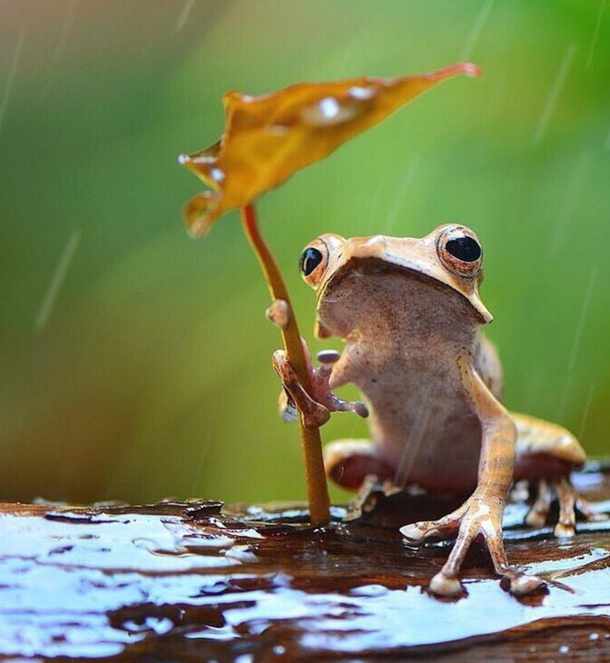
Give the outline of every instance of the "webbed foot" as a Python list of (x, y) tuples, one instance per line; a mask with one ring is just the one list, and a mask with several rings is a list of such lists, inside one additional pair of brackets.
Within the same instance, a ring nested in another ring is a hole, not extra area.
[(431, 592), (444, 597), (457, 598), (463, 594), (463, 589), (459, 580), (459, 571), (469, 549), (473, 542), (480, 537), (484, 539), (497, 574), (508, 580), (511, 593), (520, 596), (534, 592), (543, 585), (543, 580), (536, 576), (529, 576), (508, 564), (504, 548), (501, 529), (502, 509), (495, 508), (495, 499), (482, 491), (474, 493), (459, 509), (436, 521), (423, 521), (404, 526), (400, 530), (409, 545), (419, 545), (432, 538), (449, 538), (456, 535), (456, 541), (447, 561), (441, 570), (432, 579), (429, 586)]

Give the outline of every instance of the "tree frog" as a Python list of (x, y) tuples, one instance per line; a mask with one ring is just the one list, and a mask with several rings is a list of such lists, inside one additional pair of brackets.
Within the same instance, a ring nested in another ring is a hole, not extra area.
[[(327, 475), (340, 486), (357, 491), (370, 474), (400, 487), (415, 486), (432, 493), (470, 495), (460, 508), (437, 521), (409, 523), (400, 529), (408, 545), (418, 545), (430, 538), (457, 538), (444, 567), (431, 579), (430, 590), (437, 595), (461, 596), (460, 568), (471, 543), (479, 537), (486, 542), (496, 573), (508, 579), (513, 594), (526, 594), (540, 587), (542, 579), (524, 574), (508, 564), (502, 537), (502, 516), (509, 489), (513, 481), (526, 480), (538, 484), (538, 495), (525, 521), (532, 526), (544, 525), (553, 494), (559, 499), (559, 520), (554, 530), (557, 537), (573, 536), (576, 504), (586, 517), (595, 517), (592, 508), (579, 498), (569, 480), (570, 471), (586, 462), (585, 453), (576, 438), (564, 427), (507, 410), (501, 402), (502, 374), (497, 352), (478, 327), (493, 321), (479, 294), (483, 254), (477, 234), (464, 225), (446, 224), (422, 238), (379, 236), (346, 238), (325, 233), (307, 245), (300, 258), (300, 271), (317, 295), (316, 334), (320, 339), (335, 336), (345, 340), (344, 352), (327, 351), (319, 354), (320, 367), (309, 366), (312, 386), (308, 393), (300, 384), (282, 350), (275, 353), (272, 362), (282, 381), (287, 402), (295, 405), (307, 426), (320, 425), (328, 419), (330, 411), (349, 410), (370, 418), (371, 439), (335, 440), (324, 448)], [(332, 390), (350, 381), (359, 388), (365, 402), (348, 402), (337, 397)]]

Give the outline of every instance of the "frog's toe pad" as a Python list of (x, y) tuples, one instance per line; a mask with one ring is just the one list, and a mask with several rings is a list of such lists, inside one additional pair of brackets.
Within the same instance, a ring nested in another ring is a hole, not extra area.
[(331, 364), (335, 363), (340, 359), (341, 355), (338, 351), (331, 349), (327, 349), (318, 352), (316, 356), (319, 362), (323, 364)]
[(527, 514), (525, 519), (525, 523), (530, 527), (538, 529), (544, 527), (547, 517), (547, 513), (543, 511), (532, 508)]
[(569, 524), (563, 524), (559, 522), (555, 525), (554, 532), (554, 536), (557, 538), (564, 539), (573, 538), (575, 535), (575, 529), (573, 525)]
[(369, 412), (368, 408), (364, 402), (358, 401), (353, 401), (353, 410), (356, 414), (362, 418), (369, 418)]
[(516, 596), (526, 596), (538, 590), (544, 585), (544, 582), (539, 576), (522, 574), (511, 579), (510, 584), (510, 592)]
[(409, 545), (418, 545), (424, 542), (429, 533), (429, 530), (424, 523), (414, 523), (403, 526), (399, 531)]
[(455, 578), (449, 577), (441, 571), (434, 576), (430, 582), (429, 587), (430, 591), (436, 595), (451, 598), (457, 598), (463, 595), (463, 589), (457, 577)]

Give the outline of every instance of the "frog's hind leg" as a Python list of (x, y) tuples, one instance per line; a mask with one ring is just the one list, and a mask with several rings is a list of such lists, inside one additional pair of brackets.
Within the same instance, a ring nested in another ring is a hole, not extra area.
[(559, 538), (565, 538), (574, 536), (575, 532), (576, 516), (575, 508), (576, 504), (577, 493), (567, 477), (562, 477), (554, 482), (554, 486), (559, 505), (559, 517), (554, 529), (555, 536)]
[(458, 577), (459, 571), (471, 542), (482, 537), (486, 544), (495, 572), (510, 582), (510, 592), (518, 596), (530, 594), (542, 586), (543, 582), (540, 577), (528, 574), (509, 564), (505, 551), (499, 522), (493, 516), (478, 526), (474, 523), (468, 524), (465, 529), (461, 526), (463, 521), (468, 519), (469, 502), (465, 502), (460, 508), (436, 521), (420, 522), (405, 526), (400, 530), (410, 545), (419, 545), (427, 540), (435, 538), (448, 538), (457, 532), (456, 541), (444, 566), (431, 580), (430, 587), (433, 593), (443, 596), (458, 597), (462, 592)]
[(344, 439), (331, 442), (324, 449), (324, 462), (327, 475), (336, 484), (349, 490), (356, 491), (371, 481), (364, 481), (373, 474), (380, 483), (392, 479), (394, 475), (394, 469), (388, 460), (383, 456), (378, 445), (367, 439)]
[(608, 516), (596, 512), (589, 502), (579, 495), (567, 476), (563, 476), (551, 481), (540, 479), (537, 484), (537, 494), (534, 502), (525, 519), (526, 524), (534, 528), (542, 528), (546, 523), (553, 499), (556, 497), (559, 507), (559, 517), (554, 529), (555, 536), (559, 538), (568, 538), (573, 536), (575, 532), (576, 511), (580, 512), (588, 521), (606, 520)]
[[(549, 483), (544, 479), (539, 479), (537, 486), (537, 493), (533, 504), (525, 518), (526, 524), (534, 528), (540, 528), (545, 525), (551, 505), (552, 499), (552, 492)], [(527, 495), (524, 495), (525, 499), (527, 499)]]
[(574, 536), (577, 508), (589, 521), (601, 518), (593, 509), (578, 493), (569, 480), (570, 471), (585, 464), (586, 456), (580, 444), (570, 432), (561, 426), (521, 414), (510, 413), (517, 427), (516, 461), (514, 476), (516, 481), (525, 480), (537, 484), (537, 492), (535, 500), (525, 519), (526, 524), (539, 528), (546, 523), (553, 499), (557, 499), (559, 506), (559, 517), (554, 529), (555, 536), (562, 538)]
[(327, 475), (333, 482), (342, 487), (357, 492), (348, 505), (346, 520), (353, 520), (361, 517), (363, 513), (371, 511), (377, 503), (377, 495), (381, 493), (388, 495), (399, 489), (393, 483), (394, 472), (393, 467), (383, 455), (379, 446), (367, 439), (345, 439), (332, 442), (324, 448), (324, 461)]

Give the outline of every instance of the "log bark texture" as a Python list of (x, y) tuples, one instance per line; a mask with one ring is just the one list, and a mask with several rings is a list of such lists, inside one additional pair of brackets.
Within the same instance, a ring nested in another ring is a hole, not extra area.
[[(576, 538), (559, 542), (551, 536), (551, 526), (532, 531), (520, 525), (528, 505), (514, 502), (506, 511), (505, 530), (509, 559), (548, 579), (547, 589), (521, 601), (508, 594), (494, 576), (486, 552), (473, 549), (462, 574), (467, 595), (455, 602), (431, 597), (424, 587), (447, 556), (448, 543), (431, 544), (416, 550), (403, 547), (396, 526), (445, 513), (453, 506), (449, 501), (417, 496), (380, 497), (376, 509), (355, 521), (343, 522), (344, 508), (334, 507), (332, 524), (324, 528), (307, 527), (302, 506), (226, 507), (216, 501), (166, 502), (137, 506), (109, 504), (84, 507), (47, 504), (4, 504), (0, 506), (0, 658), (121, 660), (130, 661), (369, 661), (610, 661), (610, 526), (608, 522), (580, 523)], [(600, 512), (610, 510), (610, 474), (594, 469), (575, 475), (575, 481)]]

